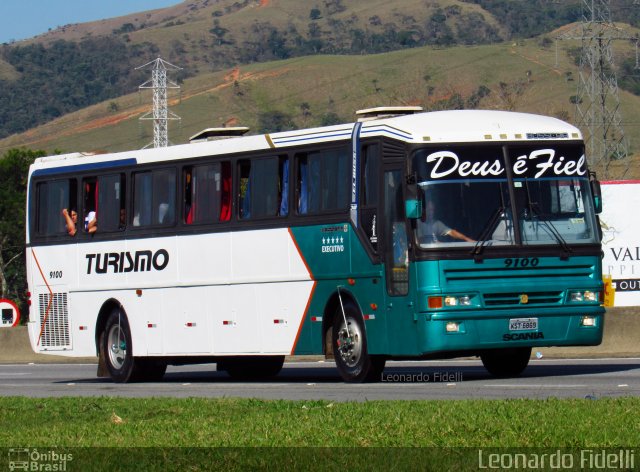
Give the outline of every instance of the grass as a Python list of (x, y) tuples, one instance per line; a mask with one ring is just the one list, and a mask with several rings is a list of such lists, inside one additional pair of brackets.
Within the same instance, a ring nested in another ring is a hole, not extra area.
[(629, 451), (636, 445), (640, 430), (635, 414), (640, 406), (640, 398), (606, 398), (598, 400), (523, 400), (383, 401), (336, 403), (325, 401), (267, 401), (251, 399), (57, 398), (38, 399), (7, 397), (0, 400), (0, 463), (20, 448), (30, 451), (32, 462), (34, 449), (45, 455), (38, 463), (60, 466), (46, 470), (253, 470), (421, 470), (477, 470), (481, 463), (486, 469), (491, 457), (511, 461), (516, 453), (537, 461), (544, 455), (559, 455), (579, 466), (584, 451)]
[(637, 445), (640, 429), (635, 413), (640, 407), (640, 398), (605, 398), (597, 400), (530, 400), (382, 401), (335, 403), (324, 401), (267, 401), (251, 399), (67, 398), (29, 399), (31, 398), (0, 398), (0, 444), (24, 447), (32, 446), (91, 447), (235, 447), (254, 446), (277, 447), (567, 447), (620, 447)]

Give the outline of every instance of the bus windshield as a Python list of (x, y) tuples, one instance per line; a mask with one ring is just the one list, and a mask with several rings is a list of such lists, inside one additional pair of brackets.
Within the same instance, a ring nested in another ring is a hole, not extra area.
[[(419, 246), (424, 249), (481, 245), (485, 246), (554, 245), (590, 244), (598, 242), (598, 235), (582, 147), (578, 145), (557, 144), (551, 147), (515, 146), (458, 147), (435, 151), (431, 148), (417, 150), (413, 160), (424, 211), (414, 227)], [(506, 172), (507, 164), (513, 171)]]

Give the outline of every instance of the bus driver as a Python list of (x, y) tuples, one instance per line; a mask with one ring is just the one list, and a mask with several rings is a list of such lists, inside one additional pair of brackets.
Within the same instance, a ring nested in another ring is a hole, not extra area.
[(470, 242), (475, 242), (475, 241), (457, 230), (450, 228), (441, 221), (435, 218), (435, 207), (432, 200), (427, 200), (423, 214), (417, 229), (419, 242), (421, 244), (431, 244), (443, 241), (443, 238), (450, 237), (459, 240)]

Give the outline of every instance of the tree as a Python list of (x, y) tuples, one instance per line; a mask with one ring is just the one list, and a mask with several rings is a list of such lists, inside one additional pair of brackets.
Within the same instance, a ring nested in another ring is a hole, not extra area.
[(5, 153), (0, 162), (0, 297), (12, 299), (18, 301), (22, 310), (26, 304), (24, 298), (26, 281), (24, 257), (25, 243), (25, 216), (28, 169), (34, 159), (45, 155), (44, 151), (35, 151), (24, 149), (11, 149)]
[(258, 126), (259, 132), (269, 133), (270, 132), (278, 132), (292, 130), (296, 128), (296, 126), (292, 118), (289, 114), (277, 110), (273, 111), (269, 111), (258, 114)]

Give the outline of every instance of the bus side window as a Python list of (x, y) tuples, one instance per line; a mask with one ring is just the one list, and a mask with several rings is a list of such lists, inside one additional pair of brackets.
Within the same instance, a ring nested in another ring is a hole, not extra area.
[(296, 160), (297, 164), (296, 181), (297, 205), (298, 214), (314, 214), (331, 211), (343, 210), (347, 209), (349, 202), (349, 153), (347, 148), (342, 148), (298, 155)]
[(162, 169), (151, 171), (134, 173), (134, 197), (133, 208), (134, 210), (133, 221), (133, 227), (156, 226), (167, 226), (172, 225), (175, 221), (175, 212), (176, 174), (174, 169)]
[(36, 186), (36, 214), (35, 231), (38, 235), (47, 236), (68, 234), (66, 221), (63, 215), (64, 208), (69, 212), (77, 212), (77, 181), (74, 179), (62, 179), (53, 181), (38, 183)]
[(238, 201), (239, 215), (241, 219), (282, 216), (288, 215), (288, 183), (284, 185), (288, 178), (288, 161), (285, 156), (245, 160), (239, 161), (239, 197)]
[(373, 145), (365, 146), (362, 150), (361, 182), (360, 209), (360, 223), (373, 252), (377, 252), (378, 244), (378, 223), (376, 216), (378, 204), (379, 182), (379, 145)]
[(217, 162), (209, 164), (199, 165), (186, 168), (184, 174), (184, 223), (189, 224), (199, 224), (223, 221), (228, 221), (230, 216), (230, 162)]
[(97, 187), (98, 191), (98, 200), (97, 207), (99, 210), (99, 217), (100, 231), (110, 232), (124, 229), (126, 222), (125, 189), (125, 174), (111, 174), (98, 177)]
[(154, 219), (153, 224), (167, 226), (172, 225), (175, 221), (175, 205), (176, 177), (174, 169), (165, 169), (163, 170), (153, 171), (153, 207), (155, 210), (153, 214)]

